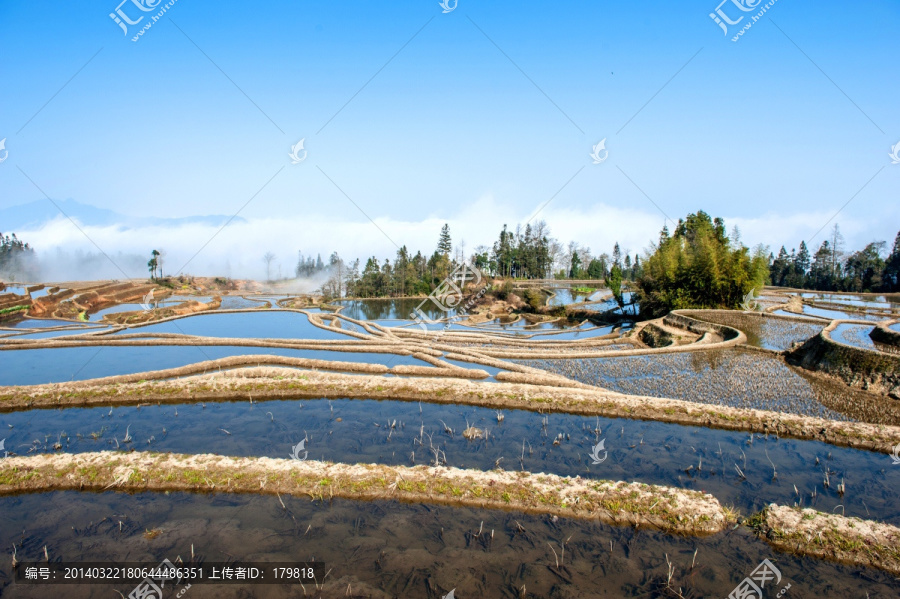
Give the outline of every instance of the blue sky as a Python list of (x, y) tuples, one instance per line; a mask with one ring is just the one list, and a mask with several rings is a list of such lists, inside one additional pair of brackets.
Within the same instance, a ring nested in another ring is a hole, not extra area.
[[(895, 55), (900, 5), (888, 0), (868, 2), (864, 9), (838, 1), (810, 4), (779, 0), (735, 43), (709, 17), (717, 2), (478, 3), (462, 0), (446, 15), (436, 0), (412, 2), (272, 2), (264, 4), (178, 0), (136, 43), (130, 40), (150, 16), (124, 34), (109, 16), (118, 2), (47, 3), (3, 2), (0, 7), (2, 105), (0, 131), (10, 155), (0, 166), (1, 207), (42, 199), (71, 199), (135, 216), (178, 216), (239, 213), (253, 225), (220, 234), (196, 269), (215, 268), (214, 258), (235, 249), (250, 253), (273, 248), (288, 265), (297, 249), (325, 254), (334, 248), (349, 256), (391, 255), (394, 242), (429, 251), (444, 220), (467, 246), (492, 242), (503, 223), (523, 222), (553, 197), (540, 214), (557, 237), (607, 252), (617, 238), (635, 253), (656, 236), (666, 214), (673, 219), (700, 208), (741, 226), (745, 243), (795, 244), (810, 237), (852, 197), (837, 217), (851, 248), (877, 238), (892, 241), (900, 225), (900, 165), (892, 165), (888, 153), (900, 139), (900, 83)], [(164, 234), (174, 254), (188, 256), (216, 231), (106, 231), (85, 231), (107, 252), (139, 250)], [(30, 234), (36, 246), (86, 244), (74, 225), (61, 223)], [(590, 147), (605, 137), (609, 159), (592, 165)], [(287, 153), (303, 137), (308, 159), (293, 166)], [(121, 8), (134, 19), (143, 14), (128, 0)], [(721, 9), (736, 18), (743, 13), (729, 0)], [(379, 224), (386, 236), (370, 223), (360, 209)]]

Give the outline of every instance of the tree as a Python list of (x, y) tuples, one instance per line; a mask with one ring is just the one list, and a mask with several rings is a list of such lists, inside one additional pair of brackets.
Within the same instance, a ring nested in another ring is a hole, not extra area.
[(157, 257), (159, 278), (162, 279), (164, 278), (163, 270), (163, 266), (164, 258), (166, 255), (166, 251), (163, 249), (159, 249)]
[(345, 275), (344, 277), (345, 266), (344, 262), (337, 252), (333, 252), (329, 259), (329, 264), (328, 268), (330, 275), (330, 280), (333, 279), (334, 290), (336, 293), (332, 296), (338, 298), (343, 297)]
[(151, 280), (156, 280), (156, 273), (159, 263), (158, 259), (161, 253), (155, 249), (151, 253), (151, 258), (147, 264), (150, 275)]
[(34, 279), (37, 274), (35, 253), (28, 243), (24, 242), (18, 238), (15, 233), (5, 236), (0, 232), (0, 275), (13, 280), (18, 276)]
[(263, 257), (263, 261), (265, 262), (266, 266), (266, 281), (268, 282), (272, 281), (270, 272), (271, 270), (271, 264), (273, 260), (277, 257), (271, 252), (266, 252)]
[(834, 282), (840, 276), (839, 267), (840, 261), (843, 256), (844, 238), (840, 232), (838, 224), (835, 224), (832, 229), (831, 234), (831, 247), (832, 251), (831, 272), (831, 277)]
[(653, 247), (653, 253), (642, 263), (643, 271), (638, 281), (638, 299), (642, 315), (651, 318), (659, 317), (674, 309), (685, 308), (737, 308), (747, 293), (765, 284), (768, 277), (768, 262), (765, 249), (755, 251), (752, 257), (743, 245), (733, 247), (725, 233), (724, 222), (721, 218), (712, 219), (702, 210), (679, 221), (673, 236), (667, 237), (665, 229), (660, 236), (660, 244)]
[(576, 279), (581, 278), (582, 274), (582, 263), (578, 255), (577, 251), (573, 251), (572, 256), (571, 263), (569, 273), (569, 278)]
[(735, 224), (732, 228), (730, 235), (730, 245), (731, 249), (736, 249), (742, 246), (741, 235), (739, 227)]
[[(833, 269), (833, 253), (829, 242), (826, 238), (814, 255), (811, 265), (808, 280), (810, 288), (821, 290), (830, 290), (834, 289), (834, 280), (832, 275)], [(781, 283), (773, 281), (773, 284), (780, 285)]]
[(591, 260), (588, 266), (587, 274), (590, 279), (598, 280), (606, 278), (605, 266), (605, 262), (603, 262), (599, 259), (596, 258)]
[(801, 241), (795, 258), (793, 264), (793, 278), (790, 285), (801, 288), (806, 286), (808, 272), (811, 265), (809, 252), (805, 241)]
[(624, 308), (624, 300), (622, 292), (622, 287), (623, 277), (621, 268), (616, 264), (614, 264), (611, 270), (609, 278), (607, 280), (607, 286), (613, 294), (616, 301), (620, 308)]
[(882, 275), (882, 286), (884, 291), (900, 291), (900, 232), (898, 232), (893, 245), (892, 251), (886, 260)]
[(449, 229), (449, 225), (445, 223), (441, 230), (437, 247), (437, 252), (442, 255), (449, 258), (452, 251), (452, 243)]
[(844, 288), (851, 291), (868, 292), (880, 289), (882, 285), (882, 274), (886, 262), (880, 257), (886, 246), (886, 241), (869, 243), (861, 250), (850, 255), (847, 260), (845, 266), (846, 282)]

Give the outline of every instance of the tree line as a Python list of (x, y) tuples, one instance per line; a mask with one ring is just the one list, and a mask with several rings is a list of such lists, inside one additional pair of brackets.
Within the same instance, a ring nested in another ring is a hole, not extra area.
[(633, 286), (643, 315), (651, 318), (679, 308), (737, 308), (748, 293), (767, 284), (827, 291), (897, 291), (900, 268), (900, 232), (891, 253), (884, 258), (885, 242), (873, 242), (856, 252), (845, 254), (839, 229), (835, 227), (812, 258), (804, 242), (789, 254), (783, 247), (776, 257), (766, 246), (758, 245), (752, 250), (743, 245), (737, 226), (727, 236), (724, 220), (699, 211), (679, 220), (672, 232), (664, 225), (657, 240), (640, 256), (621, 249), (617, 241), (610, 253), (593, 253), (589, 247), (574, 242), (564, 245), (553, 237), (544, 221), (511, 229), (505, 224), (492, 246), (478, 246), (466, 257), (464, 242), (454, 246), (448, 224), (442, 226), (434, 251), (427, 256), (418, 251), (413, 255), (405, 245), (398, 250), (393, 260), (369, 257), (360, 271), (359, 259), (347, 264), (335, 252), (327, 263), (300, 256), (296, 274), (308, 276), (322, 271), (328, 275), (322, 293), (331, 297), (351, 296), (364, 298), (430, 294), (456, 266), (467, 260), (489, 277), (511, 279), (603, 280), (621, 303), (623, 288)]
[(32, 276), (36, 268), (36, 260), (34, 251), (29, 244), (19, 239), (15, 233), (5, 236), (0, 232), (0, 276), (12, 280), (19, 278)]
[(776, 256), (770, 254), (770, 279), (772, 285), (826, 291), (871, 292), (900, 292), (900, 231), (895, 238), (891, 252), (884, 257), (887, 245), (885, 241), (872, 241), (860, 250), (848, 253), (844, 252), (844, 239), (836, 224), (812, 256), (805, 241), (801, 241), (797, 249), (792, 249), (789, 254), (783, 245)]
[(439, 234), (435, 248), (429, 256), (417, 251), (414, 255), (404, 244), (392, 259), (380, 260), (372, 255), (361, 267), (359, 259), (347, 264), (335, 252), (326, 265), (318, 259), (314, 268), (312, 259), (301, 255), (296, 269), (298, 276), (310, 277), (323, 272), (328, 276), (321, 291), (332, 298), (346, 295), (364, 298), (421, 295), (430, 294), (460, 263), (471, 262), (487, 276), (520, 279), (617, 279), (622, 282), (636, 279), (642, 272), (640, 256), (623, 253), (616, 242), (611, 255), (604, 253), (595, 256), (588, 247), (574, 243), (564, 246), (550, 235), (546, 222), (540, 221), (533, 227), (527, 224), (512, 231), (505, 224), (492, 247), (478, 246), (470, 256), (466, 256), (464, 240), (454, 247), (449, 225), (444, 224)]

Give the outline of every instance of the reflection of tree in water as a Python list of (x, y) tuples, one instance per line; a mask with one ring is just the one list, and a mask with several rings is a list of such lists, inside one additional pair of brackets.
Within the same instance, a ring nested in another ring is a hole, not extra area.
[(719, 351), (697, 351), (695, 352), (689, 352), (690, 360), (690, 366), (692, 371), (699, 374), (708, 369), (715, 370), (721, 367), (725, 363), (726, 357), (726, 353)]
[(423, 302), (424, 298), (407, 298), (405, 299), (387, 299), (353, 300), (340, 302), (339, 305), (344, 306), (340, 313), (344, 316), (360, 320), (411, 319), (410, 315), (417, 307), (429, 318), (435, 320), (454, 315), (455, 311), (445, 312), (431, 300)]

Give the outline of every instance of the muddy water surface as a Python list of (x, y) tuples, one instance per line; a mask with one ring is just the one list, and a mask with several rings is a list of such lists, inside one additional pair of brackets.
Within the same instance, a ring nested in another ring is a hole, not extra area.
[[(62, 493), (0, 497), (0, 539), (9, 555), (15, 542), (19, 560), (42, 560), (45, 546), (51, 561), (131, 560), (155, 565), (164, 559), (191, 561), (192, 548), (196, 561), (258, 560), (263, 561), (324, 561), (329, 572), (322, 588), (305, 584), (306, 597), (403, 597), (440, 598), (454, 589), (456, 598), (517, 597), (523, 586), (528, 597), (578, 598), (675, 597), (666, 589), (667, 583), (684, 597), (725, 597), (766, 558), (772, 562), (783, 578), (765, 594), (772, 597), (790, 583), (786, 597), (897, 597), (900, 583), (882, 572), (777, 553), (743, 529), (704, 538), (683, 538), (652, 532), (522, 513), (382, 502), (364, 503), (342, 500), (320, 503), (301, 497), (164, 494)], [(127, 596), (133, 587), (125, 585), (93, 585), (38, 588), (11, 584), (10, 559), (0, 560), (0, 593), (5, 597), (101, 598)], [(297, 585), (218, 586), (203, 582), (190, 587), (184, 597), (303, 597), (305, 591)], [(167, 590), (167, 598), (184, 589), (180, 586)]]

